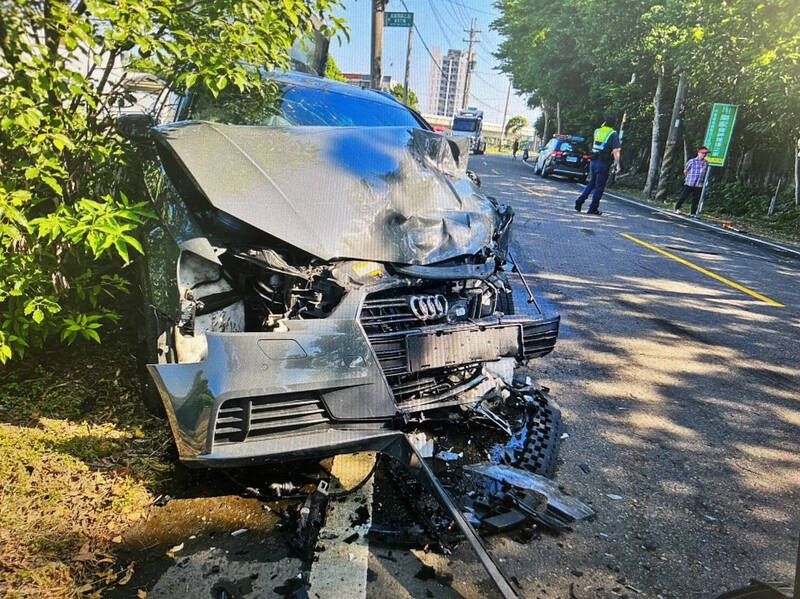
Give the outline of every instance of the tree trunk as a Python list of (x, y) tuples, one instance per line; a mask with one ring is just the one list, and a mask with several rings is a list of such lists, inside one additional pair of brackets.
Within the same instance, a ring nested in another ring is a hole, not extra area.
[(681, 117), (682, 107), (687, 89), (687, 84), (685, 75), (681, 73), (680, 75), (673, 108), (669, 131), (660, 170), (656, 196), (656, 201), (665, 201), (666, 199), (669, 174), (681, 124)]
[[(795, 197), (796, 207), (800, 208), (800, 138), (798, 138), (795, 150), (794, 170), (795, 190)], [(800, 580), (800, 569), (798, 572), (798, 580)], [(800, 556), (800, 546), (797, 553)], [(798, 564), (800, 564), (800, 557), (798, 559)]]
[(683, 152), (684, 156), (683, 163), (685, 164), (688, 162), (689, 158), (689, 153), (688, 142), (684, 129), (682, 137), (683, 143)]
[(549, 116), (549, 109), (543, 102), (542, 106), (544, 118), (543, 130), (542, 141), (542, 145), (546, 145), (552, 135), (552, 125), (551, 120)]
[(652, 195), (658, 169), (658, 164), (659, 158), (658, 154), (660, 133), (660, 123), (663, 88), (664, 69), (662, 65), (658, 78), (656, 90), (653, 99), (654, 114), (652, 127), (650, 159), (648, 174), (645, 186), (642, 193), (647, 197)]

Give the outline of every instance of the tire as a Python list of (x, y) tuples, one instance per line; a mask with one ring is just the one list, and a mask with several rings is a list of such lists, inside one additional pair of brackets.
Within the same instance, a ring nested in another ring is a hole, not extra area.
[(502, 291), (500, 292), (497, 303), (497, 310), (501, 312), (506, 315), (512, 315), (515, 313), (515, 309), (512, 290), (511, 292), (510, 287), (509, 290), (504, 292)]
[(159, 417), (165, 417), (166, 414), (162, 399), (146, 366), (147, 364), (162, 363), (167, 363), (171, 361), (169, 355), (159, 355), (157, 338), (163, 334), (169, 336), (172, 331), (172, 326), (165, 327), (159, 321), (152, 308), (144, 307), (142, 317), (137, 332), (137, 370), (140, 387), (140, 397), (146, 409), (152, 414)]
[(538, 166), (538, 162), (537, 161), (537, 166), (534, 173), (541, 177), (543, 177), (543, 169)]
[(540, 175), (544, 178), (550, 178), (551, 175), (549, 174), (548, 173), (546, 168), (543, 164), (542, 170), (542, 174)]
[(136, 264), (138, 281), (135, 287), (138, 292), (138, 325), (136, 331), (136, 358), (141, 400), (148, 412), (159, 417), (165, 417), (166, 413), (162, 399), (146, 366), (152, 364), (176, 362), (171, 344), (167, 343), (169, 349), (165, 352), (159, 351), (158, 339), (163, 335), (167, 341), (173, 333), (173, 323), (156, 311), (152, 306), (147, 291), (147, 274), (144, 259), (139, 259)]
[(543, 393), (537, 393), (536, 398), (539, 408), (536, 414), (528, 420), (528, 433), (522, 453), (515, 466), (546, 477), (552, 478), (556, 470), (562, 425), (560, 408)]

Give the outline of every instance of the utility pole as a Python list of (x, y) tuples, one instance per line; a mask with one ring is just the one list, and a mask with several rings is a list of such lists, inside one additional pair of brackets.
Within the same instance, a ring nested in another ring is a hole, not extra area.
[(467, 59), (462, 106), (462, 110), (466, 110), (469, 106), (469, 101), (471, 81), (471, 73), (474, 61), (473, 58), (473, 47), (476, 41), (476, 34), (482, 31), (475, 29), (475, 20), (473, 19), (470, 29), (465, 31), (470, 34), (469, 40), (462, 40), (469, 43), (467, 54)]
[(384, 15), (385, 5), (387, 0), (372, 0), (371, 62), (370, 64), (371, 86), (374, 89), (379, 89), (382, 81), (382, 55), (383, 35)]
[(681, 111), (687, 89), (687, 84), (685, 75), (681, 72), (679, 79), (666, 145), (661, 165), (655, 200), (663, 202), (666, 198), (668, 177), (681, 124)]
[(500, 135), (500, 139), (498, 147), (498, 150), (501, 150), (504, 140), (505, 129), (507, 116), (510, 97), (512, 84), (510, 78), (509, 80), (507, 94), (503, 116)]
[(408, 107), (409, 85), (411, 60), (412, 52), (413, 30), (413, 26), (409, 26), (405, 71), (404, 82), (403, 103)]

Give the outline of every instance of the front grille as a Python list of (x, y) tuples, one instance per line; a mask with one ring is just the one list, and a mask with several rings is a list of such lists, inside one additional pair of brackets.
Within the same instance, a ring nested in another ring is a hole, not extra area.
[[(460, 365), (415, 373), (410, 372), (406, 337), (422, 327), (445, 322), (445, 318), (423, 320), (414, 314), (411, 308), (410, 298), (415, 295), (434, 295), (437, 291), (421, 290), (404, 295), (388, 297), (369, 297), (364, 301), (359, 319), (391, 388), (397, 403), (401, 408), (414, 401), (424, 397), (447, 396), (449, 392), (460, 387), (481, 375), (481, 367), (477, 364)], [(445, 298), (451, 308), (464, 307), (459, 317), (465, 319), (475, 317), (480, 308), (478, 296), (468, 300), (453, 296)]]
[(319, 396), (315, 394), (305, 393), (293, 393), (252, 398), (239, 398), (226, 401), (221, 405), (215, 425), (214, 438), (215, 443), (231, 443), (263, 438), (275, 435), (307, 430), (321, 427), (329, 423), (330, 419)]

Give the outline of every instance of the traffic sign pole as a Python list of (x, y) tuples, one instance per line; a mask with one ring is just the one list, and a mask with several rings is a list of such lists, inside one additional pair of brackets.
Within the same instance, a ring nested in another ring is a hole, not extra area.
[(704, 146), (709, 149), (706, 159), (708, 164), (697, 212), (698, 216), (702, 211), (712, 167), (723, 167), (726, 162), (738, 112), (738, 106), (729, 104), (715, 103), (712, 108), (704, 140)]
[(700, 198), (696, 213), (698, 217), (702, 212), (703, 207), (709, 181), (711, 169), (711, 165), (707, 166), (703, 184)]

